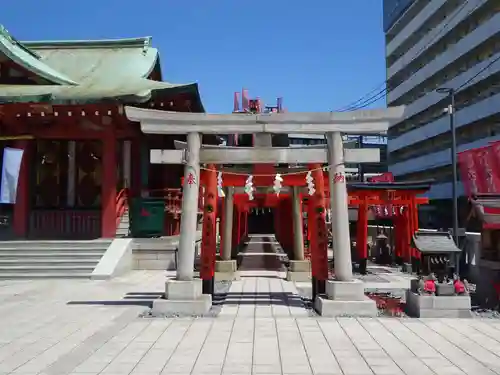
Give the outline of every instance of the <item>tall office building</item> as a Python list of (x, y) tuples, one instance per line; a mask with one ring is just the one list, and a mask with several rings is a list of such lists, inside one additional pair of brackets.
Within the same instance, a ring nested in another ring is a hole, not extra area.
[[(387, 102), (388, 106), (407, 105), (405, 118), (392, 126), (388, 132), (388, 167), (398, 180), (420, 180), (432, 178), (435, 182), (428, 194), (431, 201), (428, 211), (421, 216), (426, 224), (449, 224), (445, 219), (451, 219), (452, 176), (451, 159), (451, 137), (449, 117), (445, 111), (450, 99), (444, 94), (435, 91), (439, 88), (450, 88), (456, 90), (455, 101), (455, 117), (458, 151), (485, 145), (491, 141), (500, 140), (500, 0), (384, 0), (384, 28), (386, 44), (387, 88)], [(459, 203), (460, 218), (463, 225), (467, 214), (467, 200), (462, 198)], [(457, 190), (463, 197), (463, 188), (460, 182)]]

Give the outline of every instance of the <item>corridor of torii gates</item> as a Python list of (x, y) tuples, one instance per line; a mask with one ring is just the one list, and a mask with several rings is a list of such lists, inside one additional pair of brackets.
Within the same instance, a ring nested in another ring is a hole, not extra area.
[[(426, 203), (425, 199), (416, 197), (429, 188), (429, 181), (406, 183), (387, 182), (347, 184), (345, 164), (354, 164), (380, 162), (380, 149), (344, 149), (342, 135), (347, 134), (384, 134), (390, 125), (404, 116), (404, 107), (347, 112), (303, 113), (229, 114), (225, 115), (169, 112), (130, 107), (125, 108), (129, 120), (140, 122), (142, 132), (149, 134), (187, 134), (187, 142), (176, 142), (177, 150), (151, 150), (150, 163), (184, 164), (182, 207), (177, 276), (166, 280), (165, 298), (153, 301), (153, 313), (185, 313), (204, 314), (211, 308), (214, 279), (232, 280), (238, 277), (236, 256), (239, 247), (247, 240), (253, 225), (250, 211), (272, 209), (273, 216), (263, 215), (268, 219), (258, 228), (269, 227), (268, 233), (273, 233), (283, 249), (289, 253), (288, 280), (311, 280), (314, 305), (320, 315), (333, 316), (346, 314), (367, 316), (377, 314), (376, 302), (365, 296), (363, 282), (353, 278), (348, 206), (358, 207), (356, 243), (362, 271), (366, 270), (368, 215), (369, 206), (390, 206), (395, 228), (396, 256), (406, 263), (418, 263), (419, 254), (411, 245), (411, 238), (418, 227), (417, 204)], [(287, 134), (292, 133), (326, 134), (327, 146), (287, 147), (272, 147), (271, 134)], [(201, 145), (202, 134), (253, 134), (255, 147), (234, 147)], [(200, 279), (194, 277), (195, 247), (198, 218), (202, 213), (202, 238)], [(333, 270), (329, 273), (327, 211), (331, 213), (331, 231), (334, 255)], [(307, 240), (309, 257), (304, 250), (303, 213), (307, 216)], [(217, 221), (220, 217), (221, 249), (217, 260)], [(272, 244), (275, 237), (264, 236), (253, 243)], [(253, 247), (253, 252), (266, 251), (262, 247)], [(282, 165), (299, 165), (304, 167), (282, 167)]]

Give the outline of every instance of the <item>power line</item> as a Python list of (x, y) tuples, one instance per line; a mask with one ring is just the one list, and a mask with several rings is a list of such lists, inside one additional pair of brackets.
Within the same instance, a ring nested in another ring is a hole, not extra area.
[[(340, 112), (349, 110), (350, 111), (364, 108), (370, 105), (379, 100), (384, 96), (395, 89), (395, 88), (388, 90), (386, 84), (387, 86), (387, 79), (377, 87), (386, 86), (380, 92), (366, 99), (363, 99), (370, 95), (374, 90), (364, 95), (359, 99), (347, 105), (335, 110)], [(412, 63), (426, 50), (431, 47), (435, 40), (447, 27), (458, 15), (463, 8), (469, 3), (469, 0), (465, 0), (463, 4), (459, 7), (452, 17), (450, 17), (446, 23), (442, 27), (431, 39), (427, 44), (417, 51), (415, 55), (406, 66), (408, 66)], [(482, 5), (482, 3), (477, 5), (471, 10), (467, 14), (464, 18), (464, 20), (470, 16), (474, 12)]]
[(373, 96), (372, 93), (376, 92), (377, 93), (373, 95), (378, 95), (381, 91), (385, 90), (385, 82), (384, 82), (364, 95), (354, 102), (352, 102), (352, 103), (335, 110), (340, 112), (348, 110), (350, 108), (355, 106), (360, 102), (364, 101), (366, 97), (370, 97), (369, 98), (365, 100), (370, 100)]
[(384, 88), (374, 95), (366, 99), (364, 102), (354, 106), (343, 108), (345, 109), (338, 110), (338, 112), (342, 112), (355, 110), (358, 109), (363, 108), (373, 103), (378, 101), (386, 96), (387, 91), (386, 88)]
[(479, 75), (488, 69), (494, 64), (498, 61), (500, 60), (500, 55), (498, 56), (486, 66), (478, 72), (472, 77), (465, 82), (457, 88), (455, 89), (455, 93), (460, 90), (466, 86), (471, 82), (476, 79)]

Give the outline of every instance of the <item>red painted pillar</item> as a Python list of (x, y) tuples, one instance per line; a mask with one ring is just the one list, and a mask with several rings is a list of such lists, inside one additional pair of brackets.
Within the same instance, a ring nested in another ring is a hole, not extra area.
[(411, 202), (408, 206), (408, 212), (409, 232), (408, 238), (409, 248), (409, 256), (410, 254), (409, 260), (410, 264), (412, 262), (415, 256), (415, 250), (412, 245), (411, 246), (412, 242), (413, 235), (415, 231), (414, 212), (413, 213), (414, 208), (412, 203), (412, 199), (409, 197), (410, 202)]
[(275, 208), (274, 213), (273, 220), (274, 218), (275, 237), (277, 241), (281, 244), (281, 212), (280, 205), (281, 201), (279, 200)]
[(287, 212), (286, 201), (285, 199), (281, 199), (280, 202), (280, 238), (281, 238), (280, 242), (282, 249), (286, 249), (288, 245), (288, 239), (286, 233)]
[(220, 206), (221, 210), (219, 214), (219, 240), (220, 238), (219, 247), (219, 256), (222, 256), (222, 254), (224, 246), (224, 237), (223, 233), (225, 224), (225, 203), (226, 199), (222, 199), (221, 201), (221, 205)]
[(402, 218), (402, 238), (403, 248), (402, 252), (404, 260), (404, 262), (409, 263), (411, 262), (411, 250), (410, 246), (411, 236), (411, 225), (408, 205), (404, 210)]
[(215, 165), (210, 164), (206, 172), (203, 214), (203, 226), (201, 250), (201, 266), (200, 275), (203, 285), (203, 294), (213, 294), (214, 282), (215, 261), (216, 257), (216, 229), (217, 207), (217, 177)]
[(366, 198), (362, 197), (363, 202), (359, 205), (358, 209), (357, 232), (356, 244), (359, 260), (360, 267), (360, 271), (362, 274), (366, 274), (367, 261), (368, 253), (367, 248), (368, 226), (368, 207), (366, 203)]
[(248, 214), (249, 216), (248, 208), (245, 209), (244, 220), (244, 233), (245, 239), (248, 235)]
[(239, 226), (239, 212), (238, 207), (234, 204), (233, 211), (233, 216), (232, 237), (232, 250), (233, 254), (234, 254), (237, 248), (238, 243), (238, 239), (239, 233), (238, 234)]
[(285, 201), (286, 212), (285, 221), (285, 232), (287, 235), (285, 236), (286, 240), (286, 248), (289, 254), (293, 256), (294, 241), (293, 238), (294, 227), (293, 220), (293, 205), (292, 198), (288, 197)]
[(18, 181), (16, 196), (16, 202), (13, 209), (13, 230), (15, 235), (22, 238), (26, 237), (28, 234), (29, 210), (30, 206), (30, 194), (29, 190), (30, 182), (30, 163), (32, 143), (28, 140), (17, 140), (14, 145), (15, 148), (24, 150), (21, 164)]
[[(418, 216), (418, 207), (416, 203), (416, 199), (415, 195), (412, 195), (411, 199), (412, 213), (412, 219), (413, 221), (412, 228), (413, 226), (412, 239), (414, 234), (418, 231), (419, 227)], [(420, 258), (420, 253), (417, 249), (413, 247), (413, 257), (416, 259), (417, 263)], [(417, 267), (418, 269), (418, 264), (415, 264)]]
[(239, 208), (238, 211), (239, 215), (238, 226), (238, 245), (241, 244), (242, 241), (244, 236), (244, 213), (242, 210), (242, 208)]
[(328, 278), (328, 234), (325, 220), (326, 216), (325, 201), (325, 190), (323, 174), (320, 164), (313, 164), (309, 166), (314, 180), (315, 189), (315, 193), (310, 199), (310, 206), (308, 214), (309, 222), (312, 227), (311, 236), (311, 257), (313, 300), (317, 294), (325, 293), (326, 281)]
[(235, 247), (237, 248), (241, 242), (241, 236), (242, 238), (241, 231), (241, 210), (239, 206), (238, 205), (235, 209), (236, 217), (235, 216), (236, 222), (236, 240)]
[(393, 218), (393, 223), (394, 243), (395, 251), (396, 263), (400, 263), (402, 256), (401, 252), (402, 248), (401, 233), (401, 225), (402, 223), (400, 210), (398, 208), (398, 212), (396, 212), (396, 214)]
[(130, 196), (135, 197), (140, 196), (141, 186), (141, 138), (134, 138), (131, 143), (131, 177)]
[(116, 140), (112, 131), (107, 131), (104, 137), (102, 145), (102, 169), (101, 173), (102, 177), (101, 188), (101, 202), (102, 206), (101, 217), (101, 236), (104, 238), (110, 238), (115, 237), (117, 225), (116, 224), (116, 207), (117, 185), (117, 175), (116, 170), (117, 166), (116, 153), (117, 151)]

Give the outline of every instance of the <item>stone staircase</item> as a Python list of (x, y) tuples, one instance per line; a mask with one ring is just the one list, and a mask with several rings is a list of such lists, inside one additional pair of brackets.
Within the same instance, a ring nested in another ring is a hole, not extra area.
[(111, 240), (98, 239), (89, 241), (0, 241), (0, 279), (25, 279), (48, 278), (89, 278), (101, 258), (111, 243)]
[(124, 212), (120, 220), (120, 222), (117, 228), (116, 237), (117, 238), (129, 237), (130, 221), (129, 216), (129, 212), (128, 207)]

